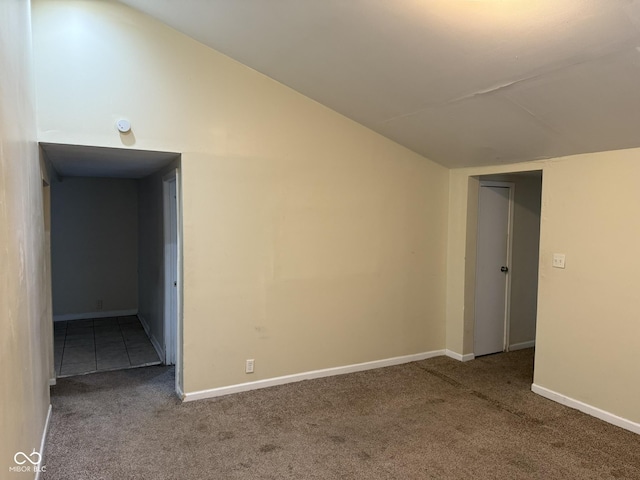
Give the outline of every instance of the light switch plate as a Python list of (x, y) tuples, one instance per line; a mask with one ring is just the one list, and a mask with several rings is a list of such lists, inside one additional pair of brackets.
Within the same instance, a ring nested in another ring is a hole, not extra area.
[(552, 266), (555, 268), (559, 268), (564, 269), (565, 267), (565, 254), (562, 254), (557, 253), (553, 254), (553, 259)]

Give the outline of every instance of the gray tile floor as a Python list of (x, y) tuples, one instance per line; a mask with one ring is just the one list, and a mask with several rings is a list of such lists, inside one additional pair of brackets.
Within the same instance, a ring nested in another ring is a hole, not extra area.
[(146, 334), (137, 316), (118, 317), (54, 322), (54, 358), (57, 376), (62, 377), (109, 370), (120, 369), (159, 364), (161, 363), (156, 351)]

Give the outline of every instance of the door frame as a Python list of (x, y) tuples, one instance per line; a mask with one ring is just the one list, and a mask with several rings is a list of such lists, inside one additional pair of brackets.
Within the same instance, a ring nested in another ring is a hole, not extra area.
[[(179, 397), (183, 398), (182, 377), (182, 300), (183, 296), (182, 267), (182, 229), (180, 171), (176, 168), (162, 177), (163, 195), (163, 231), (164, 257), (164, 309), (164, 332), (165, 362), (173, 356), (175, 360), (175, 390)], [(169, 256), (166, 247), (170, 240), (171, 212), (171, 193), (170, 186), (171, 182), (175, 182), (175, 217), (176, 239), (176, 257), (174, 262)], [(175, 307), (176, 317), (172, 326), (171, 322), (171, 305), (169, 300), (175, 293)], [(177, 287), (173, 286), (172, 278), (176, 278)]]
[[(509, 189), (508, 208), (507, 241), (507, 266), (509, 270), (506, 275), (505, 290), (505, 302), (503, 326), (503, 352), (509, 351), (510, 321), (511, 299), (511, 278), (513, 232), (514, 213), (515, 207), (515, 183), (513, 182), (480, 180), (478, 188), (478, 212), (481, 208), (480, 201), (480, 192), (482, 187), (497, 187)], [(476, 314), (475, 307), (475, 297), (474, 300), (474, 346), (476, 337), (475, 318)], [(479, 255), (478, 248), (478, 244), (476, 244), (476, 262)], [(475, 282), (478, 283), (477, 272), (477, 268)], [(476, 228), (480, 228), (479, 222)]]

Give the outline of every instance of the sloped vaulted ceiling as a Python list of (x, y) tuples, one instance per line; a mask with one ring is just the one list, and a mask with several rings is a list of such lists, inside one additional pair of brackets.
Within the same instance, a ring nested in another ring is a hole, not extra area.
[(640, 0), (180, 0), (121, 0), (159, 20), (433, 160), (449, 167), (506, 163), (572, 154), (640, 146)]

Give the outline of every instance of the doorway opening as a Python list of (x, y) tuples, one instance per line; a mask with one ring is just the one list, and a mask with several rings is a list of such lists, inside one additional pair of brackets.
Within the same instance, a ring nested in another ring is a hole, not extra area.
[[(50, 209), (55, 368), (57, 377), (157, 364), (176, 365), (176, 392), (181, 392), (180, 353), (181, 285), (180, 158), (178, 153), (57, 144), (41, 144), (43, 160), (52, 172)], [(172, 291), (165, 288), (170, 280)]]
[(465, 290), (466, 304), (471, 306), (468, 318), (473, 335), (474, 357), (535, 347), (537, 304), (542, 182), (542, 170), (494, 175), (470, 177), (467, 249), (467, 266), (470, 272), (470, 279)]

